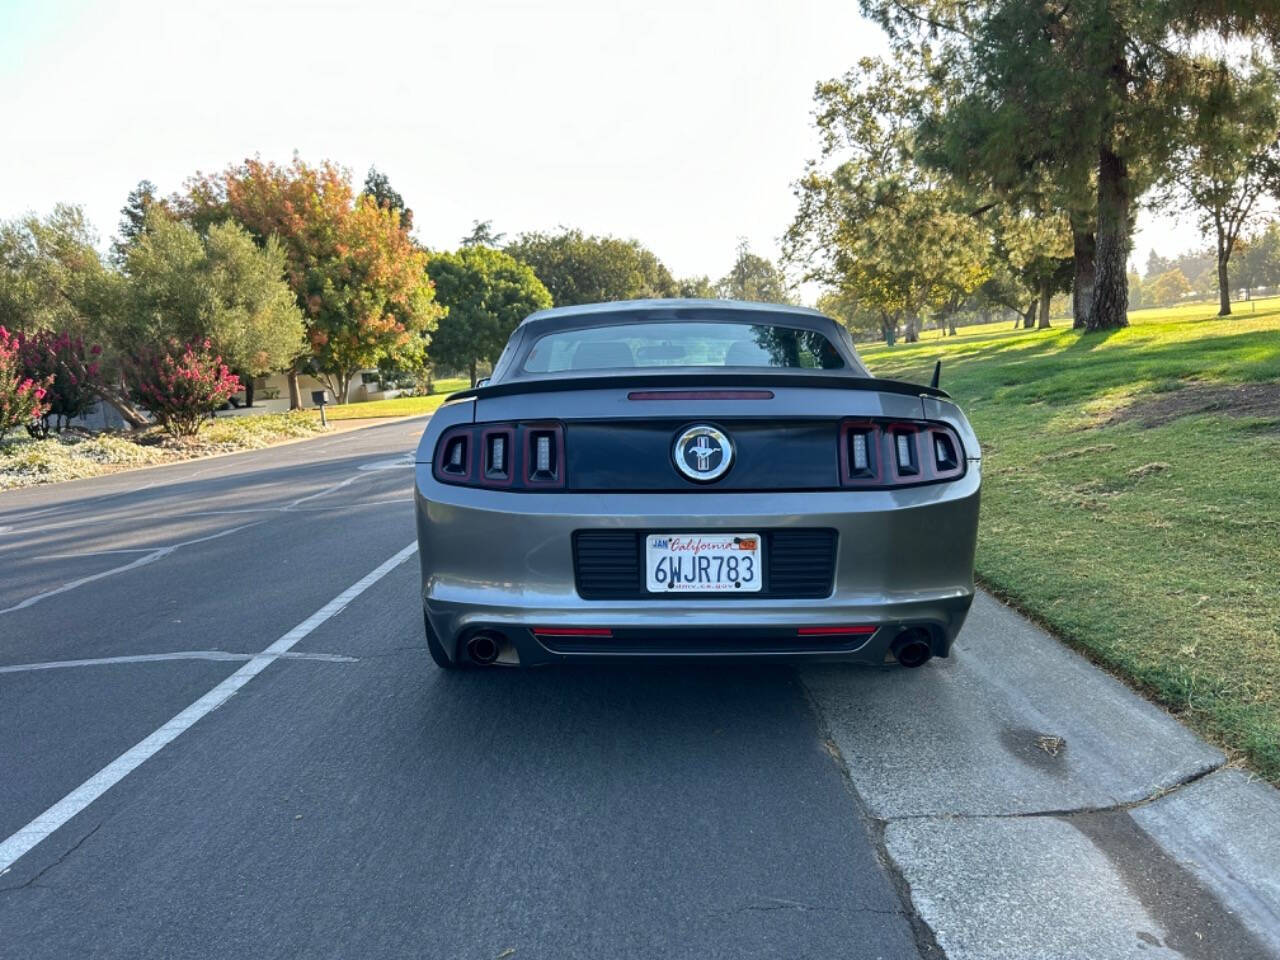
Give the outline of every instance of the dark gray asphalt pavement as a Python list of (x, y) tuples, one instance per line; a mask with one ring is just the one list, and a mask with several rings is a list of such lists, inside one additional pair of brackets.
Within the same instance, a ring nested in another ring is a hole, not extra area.
[[(786, 666), (621, 666), (444, 674), (431, 667), (423, 643), (415, 557), (373, 585), (219, 706), (0, 873), (0, 957), (436, 957), (516, 960), (633, 957), (907, 958), (920, 956), (908, 913), (795, 672)], [(0, 495), (0, 844), (414, 540), (407, 460), (423, 422), (412, 420), (246, 454)], [(220, 655), (35, 669), (34, 664), (198, 652)]]

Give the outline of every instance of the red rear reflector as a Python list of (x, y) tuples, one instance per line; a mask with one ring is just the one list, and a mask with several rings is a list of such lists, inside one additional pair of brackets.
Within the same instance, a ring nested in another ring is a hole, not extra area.
[(877, 627), (868, 625), (859, 625), (859, 626), (799, 627), (796, 632), (800, 636), (831, 636), (846, 635), (865, 636), (874, 633)]
[(607, 638), (612, 637), (612, 630), (608, 628), (568, 627), (531, 627), (531, 632), (538, 637), (598, 637)]
[(769, 390), (715, 390), (713, 391), (633, 391), (628, 393), (628, 399), (633, 401), (646, 400), (677, 400), (681, 401), (698, 400), (731, 400), (774, 399), (774, 393)]

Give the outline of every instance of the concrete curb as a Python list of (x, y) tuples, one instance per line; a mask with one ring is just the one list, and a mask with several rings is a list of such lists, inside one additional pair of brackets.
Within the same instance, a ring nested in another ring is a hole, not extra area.
[(1166, 713), (999, 601), (981, 592), (951, 658), (915, 671), (864, 671), (838, 666), (804, 667), (800, 675), (867, 811), (882, 826), (886, 858), (900, 875), (914, 908), (950, 960), (1184, 957), (1197, 960), (1280, 956), (1280, 791), (1223, 767), (1225, 757)]

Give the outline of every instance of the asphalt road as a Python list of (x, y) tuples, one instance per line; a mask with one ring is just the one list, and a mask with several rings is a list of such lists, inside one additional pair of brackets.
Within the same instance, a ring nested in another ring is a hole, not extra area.
[(940, 955), (886, 862), (879, 825), (869, 820), (796, 670), (785, 666), (647, 666), (441, 673), (431, 666), (423, 645), (417, 577), (408, 457), (423, 422), (411, 420), (257, 452), (0, 495), (0, 843), (23, 852), (0, 877), (0, 955), (7, 957), (276, 957), (573, 958), (654, 957), (902, 958)]
[(0, 495), (0, 958), (362, 957), (498, 960), (601, 958), (948, 958), (952, 960), (1253, 960), (1280, 955), (1280, 792), (1225, 764), (1222, 753), (994, 599), (981, 593), (950, 658), (913, 671), (821, 666), (680, 664), (437, 672), (423, 646), (408, 460), (424, 422), (409, 420), (251, 453)]

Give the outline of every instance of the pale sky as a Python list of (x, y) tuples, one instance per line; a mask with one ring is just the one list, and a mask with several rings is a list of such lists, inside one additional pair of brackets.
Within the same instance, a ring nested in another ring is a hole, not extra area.
[[(431, 248), (453, 248), (477, 218), (508, 234), (567, 226), (638, 239), (656, 252), (677, 276), (725, 274), (740, 235), (758, 252), (774, 258), (795, 208), (791, 185), (818, 150), (811, 119), (813, 85), (885, 49), (879, 29), (858, 17), (856, 0), (650, 0), (623, 6), (601, 0), (434, 2), (302, 0), (256, 3), (240, 0), (0, 0), (0, 218), (47, 211), (57, 200), (81, 204), (107, 244), (128, 191), (144, 177), (169, 194), (196, 170), (213, 171), (252, 155), (287, 163), (295, 150), (307, 161), (330, 159), (351, 169), (357, 183), (375, 163), (414, 208), (417, 237)], [(1166, 256), (1198, 241), (1195, 226), (1144, 218), (1133, 260), (1142, 264), (1152, 243)]]

